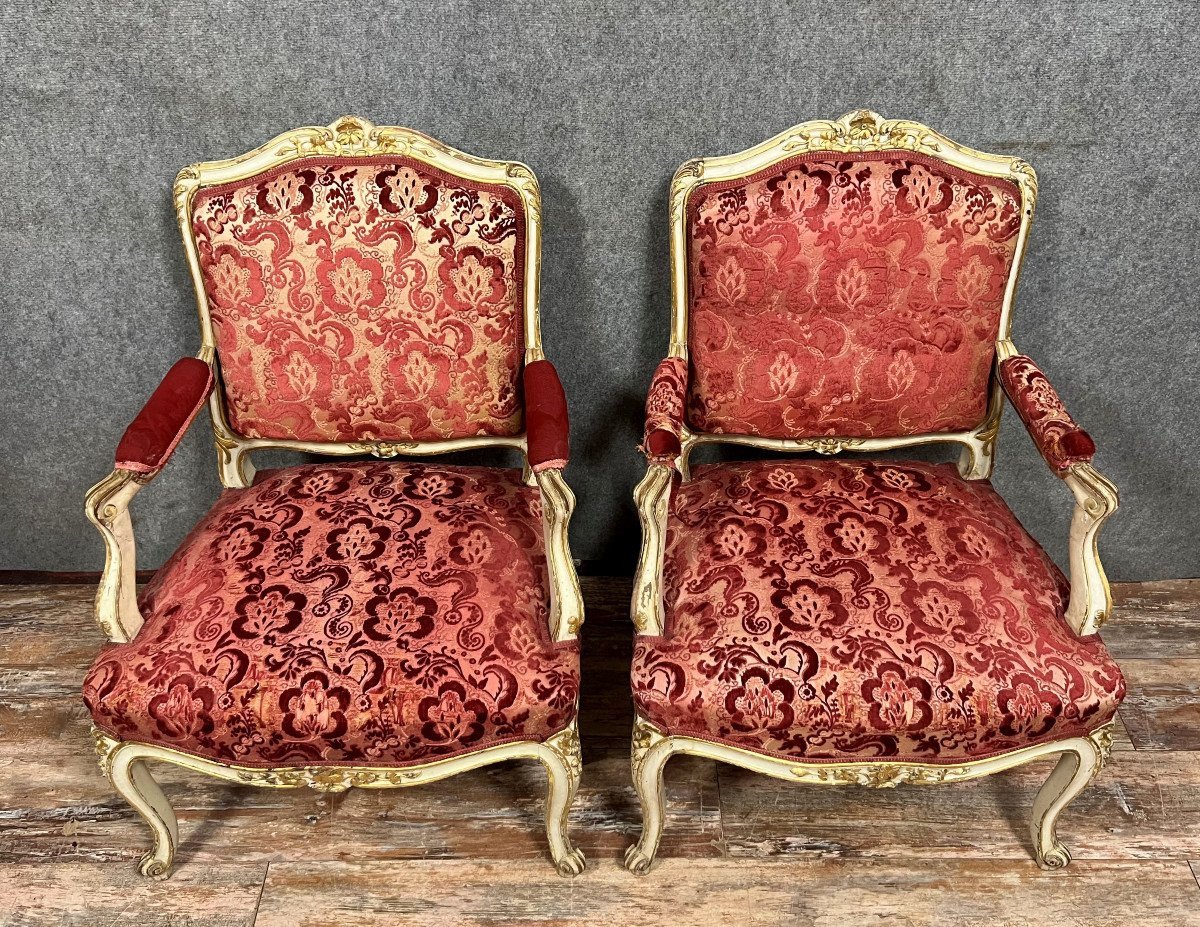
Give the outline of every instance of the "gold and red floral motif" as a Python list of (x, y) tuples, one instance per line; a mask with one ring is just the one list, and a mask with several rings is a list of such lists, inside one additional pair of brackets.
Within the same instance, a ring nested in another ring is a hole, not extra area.
[(660, 362), (653, 375), (646, 402), (643, 450), (652, 462), (673, 464), (675, 456), (679, 453), (684, 421), (684, 408), (686, 400), (688, 365), (685, 359), (677, 357), (669, 357)]
[(434, 440), (519, 433), (523, 422), (518, 389), (523, 349), (524, 214), (518, 193), (505, 187), (474, 184), (396, 157), (310, 158), (250, 180), (199, 191), (193, 205), (193, 225), (221, 366), (230, 426), (245, 437), (341, 442), (372, 440)]
[(813, 154), (799, 156), (749, 178), (700, 186), (689, 202), (689, 355), (692, 364), (687, 419), (694, 431), (788, 438), (821, 436), (886, 437), (974, 428), (985, 418), (989, 378), (1007, 279), (1013, 262), (1021, 212), (1019, 190), (1011, 183), (968, 173), (910, 152), (881, 152), (844, 156)]
[(518, 470), (390, 463), (297, 466), (263, 473), (249, 490), (227, 490), (144, 592), (140, 603), (146, 622), (134, 642), (104, 647), (87, 676), (83, 693), (97, 725), (114, 737), (166, 746), (218, 761), (253, 766), (316, 764), (395, 765), (427, 761), (512, 740), (542, 740), (566, 727), (574, 717), (579, 682), (576, 644), (552, 644), (547, 625), (548, 592), (538, 490), (522, 484)]
[(1092, 461), (1096, 450), (1093, 440), (1072, 418), (1051, 382), (1030, 357), (1023, 355), (1014, 355), (1005, 359), (999, 366), (999, 378), (1006, 393), (1020, 416), (1039, 451), (1050, 467), (1061, 474), (1068, 470), (1072, 464)]
[(985, 480), (964, 481), (951, 465), (873, 461), (765, 461), (697, 466), (690, 480), (677, 485), (668, 522), (663, 577), (667, 623), (662, 637), (637, 637), (632, 684), (639, 714), (667, 733), (698, 736), (789, 758), (812, 760), (900, 759), (927, 762), (956, 762), (1083, 734), (1111, 720), (1125, 692), (1123, 677), (1097, 636), (1077, 637), (1065, 621), (1066, 580)]

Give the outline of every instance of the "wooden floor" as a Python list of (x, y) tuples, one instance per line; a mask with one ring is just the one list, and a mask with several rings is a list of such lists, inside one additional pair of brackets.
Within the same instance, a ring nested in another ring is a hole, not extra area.
[(1118, 612), (1103, 635), (1130, 681), (1112, 764), (1064, 816), (1059, 830), (1076, 859), (1063, 873), (1041, 873), (1031, 860), (1026, 815), (1049, 762), (963, 785), (878, 791), (798, 787), (701, 760), (678, 758), (668, 767), (669, 811), (660, 862), (647, 877), (628, 875), (618, 861), (639, 828), (639, 814), (628, 775), (628, 580), (585, 580), (584, 778), (572, 817), (573, 840), (587, 852), (590, 869), (574, 881), (557, 878), (549, 864), (541, 822), (542, 773), (536, 764), (511, 763), (420, 788), (338, 795), (240, 788), (163, 768), (161, 778), (179, 814), (182, 841), (173, 878), (163, 884), (139, 879), (133, 864), (148, 845), (148, 830), (109, 789), (96, 767), (79, 692), (82, 674), (101, 642), (90, 616), (91, 589), (79, 586), (0, 586), (0, 925), (301, 925), (690, 924), (887, 925), (1200, 925), (1200, 581), (1117, 586)]

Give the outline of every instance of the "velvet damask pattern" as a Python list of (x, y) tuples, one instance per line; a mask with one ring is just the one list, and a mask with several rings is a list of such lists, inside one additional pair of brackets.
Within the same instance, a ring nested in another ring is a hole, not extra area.
[(1111, 720), (1125, 692), (1123, 677), (1097, 635), (1078, 638), (1065, 621), (1066, 580), (986, 481), (964, 481), (950, 464), (770, 460), (696, 467), (692, 479), (676, 486), (668, 526), (664, 566), (666, 628), (663, 637), (638, 637), (633, 666), (633, 690), (639, 713), (669, 733), (690, 734), (786, 757), (809, 760), (907, 759), (925, 762), (958, 762), (1083, 733)]
[(305, 159), (248, 181), (200, 190), (193, 204), (193, 227), (215, 332), (231, 428), (246, 437), (348, 442), (371, 440), (438, 440), (480, 435), (515, 435), (523, 428), (518, 382), (522, 361), (522, 307), (525, 219), (519, 195), (507, 187), (473, 184), (401, 157)]
[(1032, 359), (1024, 355), (1014, 355), (1004, 360), (999, 367), (1000, 380), (1006, 393), (1022, 419), (1042, 456), (1053, 469), (1061, 473), (1066, 471), (1072, 464), (1092, 461), (1096, 448), (1091, 436), (1075, 423), (1049, 380)]
[(85, 679), (84, 698), (98, 726), (117, 738), (162, 744), (222, 762), (254, 766), (314, 764), (398, 765), (431, 760), (516, 739), (546, 739), (573, 720), (579, 684), (577, 645), (552, 643), (547, 626), (548, 593), (538, 492), (522, 483), (519, 470), (390, 463), (350, 463), (303, 466), (264, 472), (248, 490), (227, 489), (141, 596), (145, 624), (133, 642), (104, 647)]
[(677, 357), (669, 357), (660, 362), (653, 375), (646, 402), (643, 450), (653, 460), (671, 461), (680, 451), (687, 387), (687, 360)]
[(181, 358), (172, 366), (139, 413), (123, 434), (115, 454), (117, 468), (142, 473), (154, 473), (164, 466), (207, 399), (214, 382), (212, 367), (199, 358)]
[(543, 359), (526, 364), (523, 374), (523, 389), (527, 427), (528, 460), (533, 471), (565, 467), (569, 459), (569, 418), (565, 392), (555, 368), (550, 361)]
[(821, 153), (798, 156), (747, 179), (702, 185), (689, 198), (689, 351), (692, 367), (688, 407), (689, 424), (698, 431), (792, 438), (820, 436), (881, 437), (971, 429), (983, 421), (1005, 287), (1014, 258), (1021, 217), (1021, 196), (1015, 184), (951, 168), (934, 159), (907, 152), (881, 152), (844, 156)]

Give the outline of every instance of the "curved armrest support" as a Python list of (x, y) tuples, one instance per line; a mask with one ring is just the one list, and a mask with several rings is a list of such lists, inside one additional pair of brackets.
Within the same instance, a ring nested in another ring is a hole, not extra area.
[(683, 430), (688, 368), (686, 358), (672, 356), (663, 360), (655, 370), (647, 396), (644, 438), (642, 449), (652, 464), (664, 464), (674, 467), (676, 459), (680, 453)]
[(1046, 376), (1028, 356), (1018, 354), (1003, 359), (998, 366), (999, 377), (1004, 390), (1047, 464), (1061, 476), (1074, 464), (1091, 462), (1096, 450), (1093, 440), (1070, 416), (1054, 387)]
[(86, 493), (85, 514), (100, 532), (105, 544), (106, 558), (95, 602), (96, 620), (109, 641), (125, 643), (135, 638), (143, 622), (136, 600), (136, 551), (129, 505), (133, 498), (164, 466), (208, 397), (213, 385), (213, 372), (208, 362), (195, 358), (184, 358), (173, 366), (125, 433), (118, 446), (115, 469)]
[(1112, 608), (1111, 591), (1098, 551), (1098, 534), (1104, 523), (1118, 508), (1119, 498), (1117, 488), (1089, 463), (1076, 463), (1071, 466), (1062, 478), (1076, 499), (1069, 537), (1070, 581), (1071, 592), (1065, 617), (1077, 634), (1084, 636), (1095, 633), (1109, 617)]
[(544, 543), (550, 592), (549, 628), (552, 639), (557, 642), (576, 638), (584, 620), (583, 601), (576, 571), (569, 547), (569, 520), (575, 506), (575, 497), (558, 468), (547, 468), (533, 473), (541, 495)]
[(535, 473), (550, 469), (562, 469), (569, 461), (569, 423), (566, 397), (556, 370), (550, 361), (542, 359), (527, 364), (524, 369), (523, 386), (526, 418), (528, 457), (529, 463)]
[(150, 477), (122, 469), (116, 469), (88, 490), (85, 499), (85, 513), (101, 533), (105, 546), (105, 563), (95, 601), (95, 618), (105, 636), (114, 643), (127, 643), (135, 637), (143, 622), (136, 600), (136, 554), (133, 530), (128, 507), (133, 497)]
[(662, 580), (666, 533), (671, 494), (676, 475), (673, 460), (669, 462), (651, 462), (634, 495), (643, 534), (642, 546), (634, 582), (631, 617), (638, 634), (653, 636), (662, 635), (665, 625)]

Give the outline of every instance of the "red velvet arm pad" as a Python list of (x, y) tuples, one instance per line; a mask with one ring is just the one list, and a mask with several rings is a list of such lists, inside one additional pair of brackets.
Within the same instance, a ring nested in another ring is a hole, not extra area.
[(688, 370), (687, 360), (677, 357), (669, 357), (661, 362), (656, 369), (652, 379), (646, 402), (646, 415), (643, 448), (645, 454), (654, 462), (671, 462), (679, 454), (683, 423)]
[(152, 473), (164, 466), (188, 428), (204, 404), (213, 386), (213, 374), (211, 366), (198, 358), (183, 358), (173, 365), (138, 415), (125, 431), (116, 451), (116, 468), (143, 473)]
[(529, 462), (534, 471), (565, 467), (569, 458), (569, 422), (565, 393), (553, 364), (546, 359), (528, 363), (524, 369), (524, 391)]
[(1016, 355), (1003, 360), (999, 367), (999, 376), (1004, 390), (1026, 426), (1039, 451), (1051, 468), (1063, 474), (1073, 463), (1091, 462), (1096, 450), (1093, 440), (1071, 417), (1049, 380), (1030, 358), (1024, 355)]

